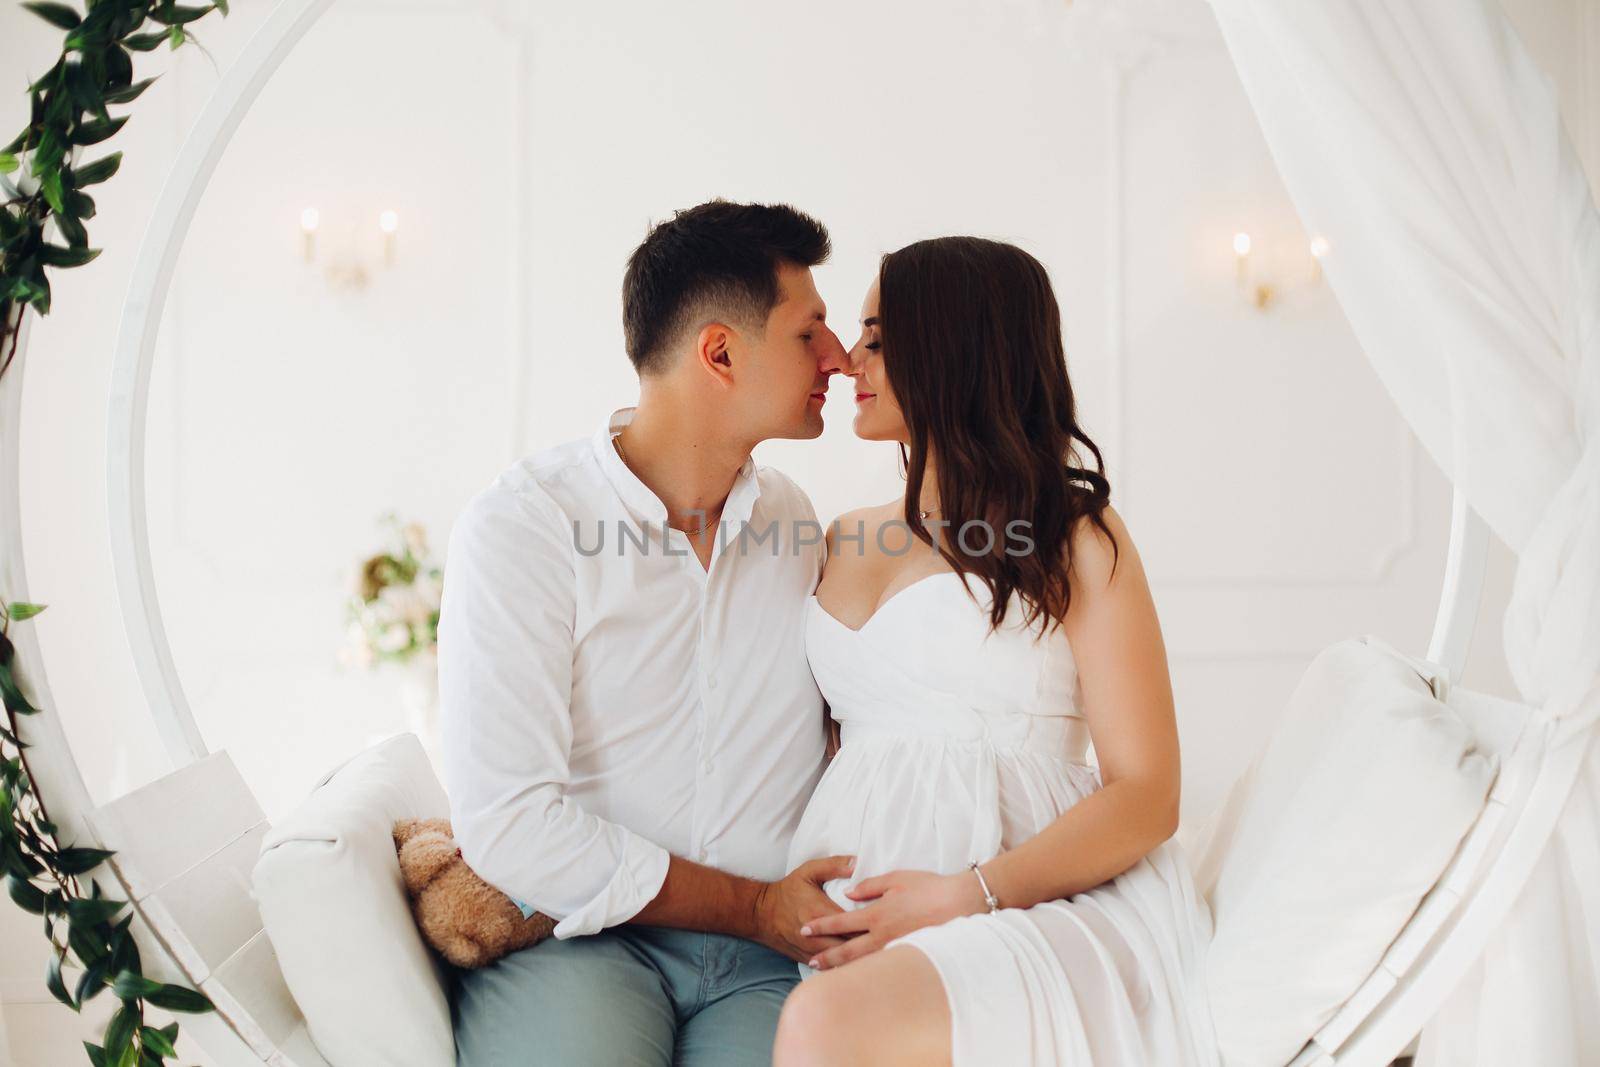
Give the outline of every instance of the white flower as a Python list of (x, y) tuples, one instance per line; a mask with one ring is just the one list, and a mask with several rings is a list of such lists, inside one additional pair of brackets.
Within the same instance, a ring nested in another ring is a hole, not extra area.
[(396, 585), (384, 588), (379, 597), (379, 603), (387, 607), (392, 618), (415, 625), (426, 623), (432, 609), (414, 585)]
[(367, 631), (379, 631), (389, 626), (395, 621), (395, 617), (392, 606), (389, 602), (379, 599), (362, 605), (358, 615), (359, 622)]
[(376, 644), (378, 651), (386, 653), (397, 653), (407, 648), (411, 644), (412, 637), (411, 628), (403, 623), (396, 622), (388, 625), (378, 634)]

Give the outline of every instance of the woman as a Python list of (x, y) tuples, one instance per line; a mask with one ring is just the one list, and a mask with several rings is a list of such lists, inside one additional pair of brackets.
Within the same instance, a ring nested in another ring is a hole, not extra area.
[[(784, 1007), (774, 1054), (779, 1067), (813, 1064), (1214, 1064), (1218, 1061), (1201, 976), (1211, 917), (1171, 836), (1178, 823), (1180, 761), (1163, 641), (1138, 555), (1109, 499), (1101, 453), (1077, 425), (1055, 298), (1042, 265), (1017, 247), (973, 237), (922, 241), (885, 256), (862, 310), (862, 336), (850, 353), (861, 438), (900, 441), (908, 485), (904, 499), (844, 515), (829, 533), (829, 562), (809, 608), (807, 656), (843, 738), (794, 836), (789, 864), (837, 853), (857, 856), (852, 876), (824, 887), (845, 912), (813, 920), (807, 933), (848, 938), (813, 961)], [(1096, 471), (1078, 466), (1075, 440), (1094, 455)], [(1083, 761), (1092, 740), (1100, 770)]]

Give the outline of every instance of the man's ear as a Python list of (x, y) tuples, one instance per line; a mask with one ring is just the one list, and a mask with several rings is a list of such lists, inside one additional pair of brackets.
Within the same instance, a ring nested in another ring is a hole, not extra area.
[(710, 323), (701, 329), (697, 337), (695, 355), (698, 364), (720, 382), (727, 385), (732, 385), (733, 361), (731, 350), (736, 341), (736, 334), (730, 327), (720, 323)]

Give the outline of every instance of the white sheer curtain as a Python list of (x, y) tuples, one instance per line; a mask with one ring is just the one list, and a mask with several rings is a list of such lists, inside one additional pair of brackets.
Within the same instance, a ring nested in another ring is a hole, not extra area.
[[(1509, 665), (1523, 700), (1559, 721), (1558, 744), (1589, 744), (1600, 707), (1600, 223), (1588, 185), (1559, 119), (1556, 95), (1493, 0), (1210, 0), (1286, 186), (1309, 230), (1327, 237), (1326, 275), (1375, 369), (1422, 442), (1519, 560), (1511, 603), (1501, 624)], [(1600, 1062), (1600, 746), (1592, 746), (1558, 826), (1510, 915), (1424, 1034), (1418, 1062), (1450, 1065)]]

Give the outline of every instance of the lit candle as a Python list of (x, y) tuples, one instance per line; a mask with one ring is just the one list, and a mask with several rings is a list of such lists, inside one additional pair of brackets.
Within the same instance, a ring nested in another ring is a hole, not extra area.
[(318, 210), (314, 207), (307, 207), (301, 212), (300, 221), (303, 237), (303, 256), (305, 261), (309, 263), (314, 259), (314, 253), (315, 233), (318, 227), (320, 218)]
[(1314, 283), (1322, 278), (1322, 268), (1321, 261), (1329, 250), (1329, 243), (1322, 235), (1316, 235), (1310, 240), (1309, 247), (1312, 258), (1311, 278)]
[(379, 225), (384, 235), (384, 261), (386, 266), (392, 266), (394, 261), (398, 226), (398, 214), (392, 210), (385, 210), (380, 214)]
[(1237, 282), (1242, 286), (1246, 285), (1248, 280), (1248, 259), (1251, 248), (1251, 239), (1248, 233), (1239, 232), (1234, 235), (1233, 242), (1233, 247), (1236, 258), (1237, 276)]

